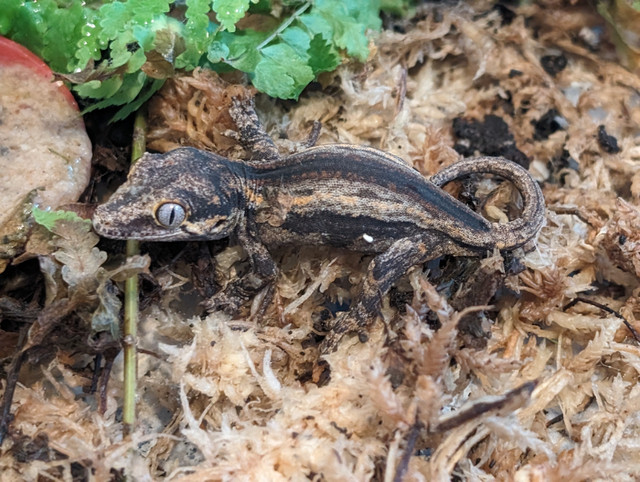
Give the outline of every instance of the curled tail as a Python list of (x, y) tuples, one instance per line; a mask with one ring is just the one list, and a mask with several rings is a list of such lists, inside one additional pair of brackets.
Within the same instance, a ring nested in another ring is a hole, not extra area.
[[(524, 245), (533, 240), (543, 225), (545, 218), (545, 202), (540, 188), (529, 172), (517, 164), (502, 157), (477, 157), (467, 159), (456, 163), (442, 170), (431, 177), (430, 181), (439, 187), (459, 178), (473, 174), (491, 174), (499, 176), (511, 182), (521, 194), (523, 201), (523, 209), (519, 218), (504, 224), (493, 223), (490, 238), (486, 244), (495, 246), (502, 250), (511, 250)], [(480, 245), (485, 244), (482, 239), (478, 239)]]

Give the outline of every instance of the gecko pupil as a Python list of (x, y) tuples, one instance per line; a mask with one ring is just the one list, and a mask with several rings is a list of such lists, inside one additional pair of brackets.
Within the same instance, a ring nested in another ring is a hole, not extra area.
[(172, 202), (168, 202), (159, 206), (155, 214), (156, 219), (162, 226), (171, 228), (179, 226), (183, 223), (186, 218), (186, 212), (183, 206), (177, 203)]

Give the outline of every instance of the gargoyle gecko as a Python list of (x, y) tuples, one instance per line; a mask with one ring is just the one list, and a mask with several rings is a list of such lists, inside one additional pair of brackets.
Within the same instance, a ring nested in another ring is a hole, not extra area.
[[(362, 339), (378, 313), (381, 297), (411, 267), (446, 254), (460, 256), (481, 255), (496, 248), (508, 251), (529, 244), (536, 236), (544, 222), (545, 206), (540, 188), (525, 169), (503, 158), (479, 157), (458, 162), (442, 170), (428, 180), (399, 158), (376, 149), (351, 145), (323, 145), (283, 158), (260, 124), (250, 101), (234, 100), (230, 112), (239, 129), (239, 138), (253, 153), (254, 161), (236, 161), (194, 148), (181, 148), (162, 154), (145, 154), (133, 167), (126, 181), (106, 203), (97, 208), (92, 222), (97, 233), (108, 238), (157, 241), (234, 239), (245, 248), (252, 266), (251, 272), (232, 283), (209, 301), (209, 308), (225, 307), (232, 312), (266, 286), (272, 286), (278, 272), (270, 250), (285, 245), (331, 245), (374, 255), (359, 293), (349, 311), (339, 316), (333, 329), (321, 344), (321, 352), (331, 351), (345, 332), (358, 331)], [(523, 209), (519, 218), (504, 224), (491, 223), (440, 188), (448, 182), (475, 173), (493, 174), (512, 182), (523, 198)]]

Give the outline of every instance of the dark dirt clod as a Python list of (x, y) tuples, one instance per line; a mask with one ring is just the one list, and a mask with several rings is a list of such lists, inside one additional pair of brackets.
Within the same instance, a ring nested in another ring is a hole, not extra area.
[(43, 461), (47, 462), (53, 459), (63, 458), (58, 452), (49, 447), (49, 440), (47, 434), (39, 434), (34, 437), (30, 437), (25, 435), (17, 435), (13, 437), (13, 444), (12, 451), (16, 460), (20, 462), (26, 463), (34, 461)]
[(620, 148), (618, 145), (617, 139), (607, 133), (604, 125), (600, 125), (597, 129), (597, 139), (599, 144), (603, 151), (610, 154), (616, 153), (620, 152)]
[(516, 17), (516, 13), (505, 5), (503, 1), (495, 5), (493, 10), (499, 13), (502, 19), (502, 25), (510, 25)]
[(536, 140), (542, 140), (547, 139), (550, 135), (563, 128), (557, 119), (561, 116), (556, 109), (551, 109), (536, 121), (531, 122), (535, 129), (534, 138)]
[(400, 291), (395, 287), (390, 290), (389, 294), (390, 298), (390, 305), (396, 308), (401, 313), (406, 313), (406, 305), (410, 303), (413, 296), (413, 292), (409, 291)]
[(579, 172), (580, 166), (576, 160), (572, 157), (568, 151), (565, 148), (560, 155), (555, 157), (547, 163), (551, 175), (550, 179), (560, 184), (564, 184), (564, 179), (568, 171), (574, 171)]
[(453, 128), (455, 136), (460, 140), (453, 148), (464, 156), (473, 156), (477, 152), (491, 156), (502, 156), (513, 161), (526, 168), (529, 166), (529, 158), (517, 148), (513, 135), (509, 130), (507, 123), (501, 118), (495, 115), (487, 115), (482, 122), (474, 119), (457, 118), (453, 120)]
[(555, 77), (558, 73), (565, 69), (568, 63), (567, 58), (562, 54), (560, 55), (547, 55), (542, 57), (540, 61), (543, 68), (548, 74)]

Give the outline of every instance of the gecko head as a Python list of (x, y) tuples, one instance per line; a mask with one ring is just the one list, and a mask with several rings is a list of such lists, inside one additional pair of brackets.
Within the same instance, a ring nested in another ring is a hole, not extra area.
[(140, 158), (131, 171), (126, 182), (120, 186), (108, 201), (97, 208), (93, 218), (94, 229), (100, 235), (108, 238), (159, 241), (218, 239), (229, 236), (237, 224), (239, 211), (238, 178), (232, 171), (230, 161), (210, 153), (191, 148), (182, 148), (163, 154), (146, 154)]

